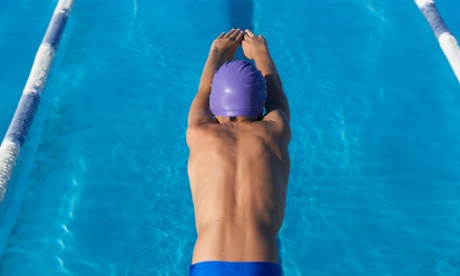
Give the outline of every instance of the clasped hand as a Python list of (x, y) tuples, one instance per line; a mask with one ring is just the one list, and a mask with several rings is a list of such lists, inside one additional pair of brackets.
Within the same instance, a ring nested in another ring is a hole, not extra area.
[(246, 58), (253, 60), (255, 54), (260, 51), (267, 50), (267, 44), (265, 39), (261, 35), (255, 36), (249, 29), (244, 32), (239, 29), (232, 29), (227, 33), (223, 32), (214, 40), (211, 47), (211, 51), (218, 51), (222, 53), (227, 59), (234, 59), (234, 54), (241, 43), (243, 52)]

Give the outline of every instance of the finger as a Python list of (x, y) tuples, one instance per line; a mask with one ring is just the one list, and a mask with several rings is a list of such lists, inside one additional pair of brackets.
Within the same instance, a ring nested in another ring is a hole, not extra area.
[(236, 30), (235, 29), (231, 29), (225, 36), (226, 38), (230, 38)]
[(226, 33), (224, 32), (223, 32), (216, 38), (219, 39), (224, 37)]
[(245, 34), (249, 36), (250, 37), (255, 37), (254, 33), (248, 29), (246, 29), (245, 32)]
[(260, 34), (259, 33), (258, 37), (260, 40), (265, 42), (265, 38)]
[(232, 34), (230, 38), (236, 40), (237, 40), (237, 37), (243, 32), (239, 29), (236, 29)]
[(236, 37), (236, 38), (235, 40), (239, 43), (243, 40), (244, 36), (244, 32), (240, 31)]

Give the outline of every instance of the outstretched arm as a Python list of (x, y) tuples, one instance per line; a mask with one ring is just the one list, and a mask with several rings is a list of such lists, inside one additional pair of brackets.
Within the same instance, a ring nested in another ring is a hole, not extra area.
[(277, 110), (282, 111), (289, 121), (290, 113), (288, 101), (283, 89), (281, 81), (273, 60), (269, 52), (266, 40), (262, 35), (255, 36), (250, 30), (246, 30), (242, 44), (243, 50), (246, 57), (255, 61), (257, 69), (258, 68), (266, 80), (267, 86), (267, 97), (265, 107), (267, 115), (272, 111)]
[(188, 118), (188, 124), (200, 124), (210, 122), (213, 120), (209, 105), (209, 98), (211, 90), (211, 83), (215, 73), (215, 71), (227, 61), (234, 58), (234, 54), (237, 48), (243, 39), (244, 33), (240, 30), (231, 29), (228, 33), (221, 33), (213, 42), (206, 62), (202, 74), (198, 91), (191, 105)]

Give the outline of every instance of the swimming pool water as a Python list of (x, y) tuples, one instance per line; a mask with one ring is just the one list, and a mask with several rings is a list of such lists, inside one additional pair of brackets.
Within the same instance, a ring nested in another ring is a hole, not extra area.
[[(279, 236), (280, 256), (285, 275), (460, 275), (460, 128), (460, 89), (433, 35), (413, 1), (400, 2), (363, 0), (285, 1), (155, 1), (127, 0), (101, 1), (77, 0), (75, 4), (36, 117), (1, 210), (0, 244), (2, 250), (1, 275), (184, 275), (188, 272), (195, 235), (192, 205), (186, 170), (188, 152), (185, 142), (186, 117), (211, 42), (219, 33), (233, 27), (252, 27), (267, 38), (291, 105), (293, 137), (290, 148), (292, 164), (285, 221)], [(25, 0), (20, 3), (0, 2), (0, 132), (4, 133), (13, 114), (36, 51), (57, 1), (47, 3)], [(460, 37), (460, 5), (453, 1), (438, 1), (437, 5), (452, 32)]]

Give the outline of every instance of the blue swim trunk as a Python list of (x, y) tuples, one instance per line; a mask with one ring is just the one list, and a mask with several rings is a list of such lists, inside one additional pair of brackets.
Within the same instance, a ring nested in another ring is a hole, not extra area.
[(212, 276), (276, 276), (281, 276), (281, 268), (279, 264), (266, 262), (233, 262), (211, 261), (207, 261), (205, 262), (201, 262), (191, 265), (190, 270), (190, 276), (199, 276), (203, 275)]

